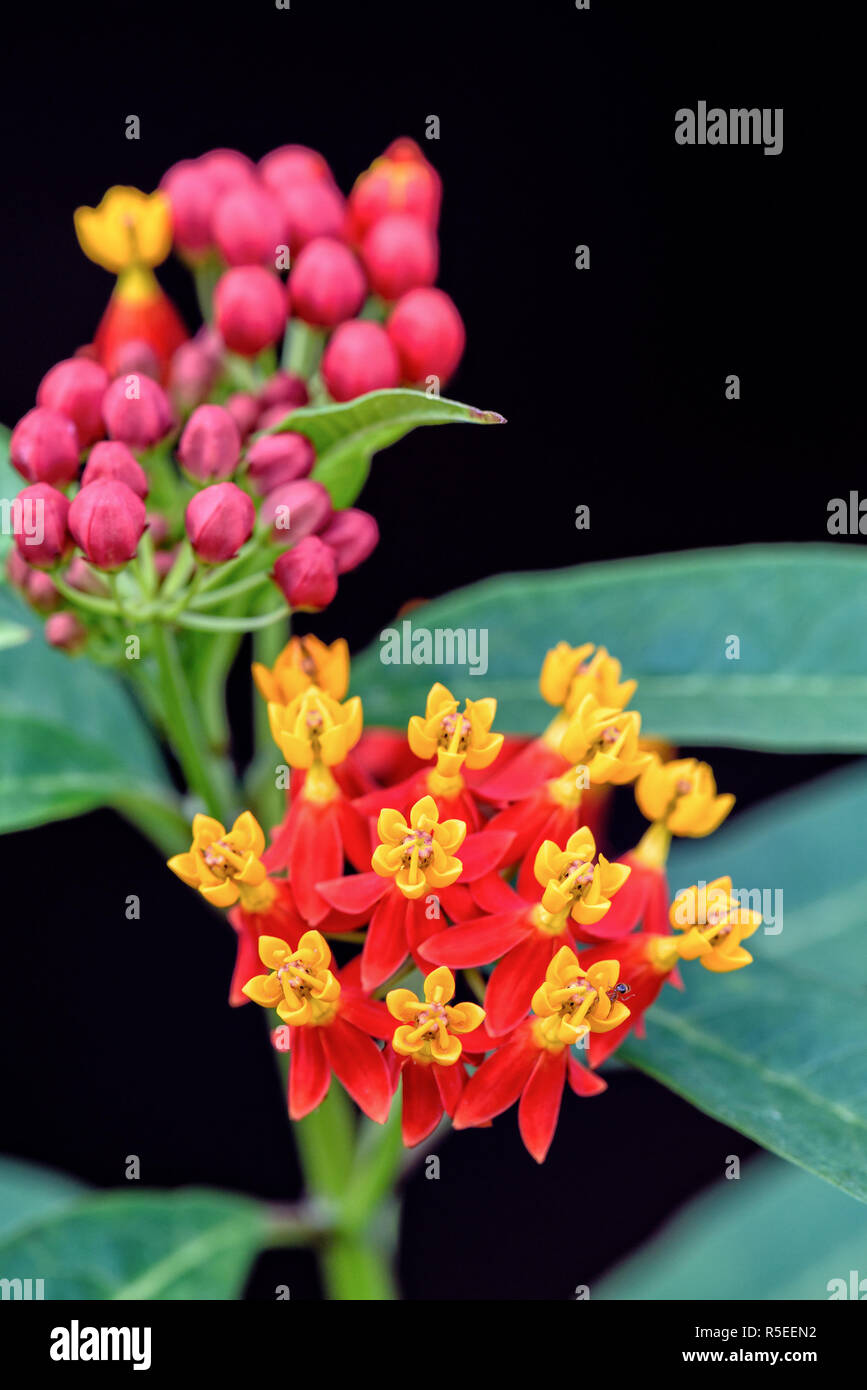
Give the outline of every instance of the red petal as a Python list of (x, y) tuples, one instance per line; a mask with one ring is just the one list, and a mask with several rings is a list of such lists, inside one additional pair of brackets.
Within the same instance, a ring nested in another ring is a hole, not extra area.
[(567, 759), (554, 751), (540, 740), (534, 740), (502, 769), (498, 771), (478, 789), (477, 794), (486, 801), (505, 802), (519, 800), (531, 794), (543, 782), (562, 775), (569, 765)]
[(558, 1053), (544, 1050), (523, 1092), (519, 1106), (518, 1117), (519, 1129), (526, 1148), (538, 1163), (542, 1163), (546, 1157), (556, 1129), (566, 1075), (568, 1055), (568, 1048), (564, 1048)]
[(345, 853), (355, 869), (364, 872), (369, 870), (374, 846), (372, 839), (369, 819), (362, 816), (352, 804), (342, 798), (337, 804), (337, 814), (339, 827)]
[(434, 1065), (431, 1069), (434, 1073), (434, 1077), (444, 1109), (450, 1116), (454, 1115), (467, 1081), (467, 1074), (463, 1064), (460, 1060), (453, 1065), (447, 1066)]
[(387, 807), (405, 814), (417, 798), (425, 794), (424, 790), (419, 789), (420, 780), (426, 775), (426, 769), (422, 768), (401, 782), (391, 786), (375, 790), (355, 800), (353, 804), (363, 817), (377, 817), (382, 809)]
[(485, 995), (486, 1023), (489, 1031), (496, 1034), (507, 1033), (516, 1027), (528, 1014), (533, 994), (543, 981), (547, 967), (556, 951), (565, 942), (559, 937), (547, 936), (535, 932), (510, 950), (495, 968), (489, 980)]
[[(471, 892), (476, 904), (485, 912), (495, 914), (518, 910), (525, 905), (525, 900), (495, 871), (474, 881)], [(535, 894), (531, 902), (538, 898), (539, 894)]]
[(380, 902), (373, 913), (362, 953), (361, 971), (363, 988), (367, 992), (372, 991), (394, 974), (406, 958), (409, 950), (406, 929), (407, 901), (390, 880), (386, 880), (391, 890)]
[(339, 875), (343, 866), (343, 852), (338, 817), (338, 803), (333, 801), (320, 805), (302, 799), (295, 804), (300, 807), (294, 823), (295, 830), (290, 851), (289, 866), (290, 882), (299, 911), (313, 925), (318, 924), (327, 913), (329, 904), (316, 889), (317, 882), (332, 880)]
[(382, 1054), (369, 1037), (338, 1016), (331, 1024), (321, 1029), (323, 1047), (333, 1070), (351, 1097), (370, 1118), (382, 1124), (387, 1119), (391, 1098), (391, 1088), (389, 1074)]
[(231, 1006), (236, 1007), (250, 1002), (248, 996), (243, 993), (243, 986), (253, 977), (262, 973), (263, 968), (260, 961), (258, 951), (258, 942), (245, 932), (238, 932), (236, 959), (229, 992), (229, 1002)]
[(341, 973), (342, 992), (340, 998), (340, 1014), (350, 1023), (362, 1031), (378, 1038), (391, 1039), (398, 1022), (392, 1017), (384, 1003), (368, 998), (362, 991), (346, 987)]
[(290, 1028), (289, 1113), (291, 1119), (299, 1120), (316, 1108), (324, 1098), (329, 1088), (331, 1072), (320, 1035), (324, 1030), (311, 1026)]
[(583, 1097), (588, 1097), (602, 1092), (607, 1089), (607, 1082), (602, 1078), (579, 1063), (570, 1051), (568, 1067), (568, 1078), (569, 1084), (574, 1093)]
[(463, 866), (461, 877), (461, 882), (471, 882), (496, 869), (501, 865), (514, 839), (513, 832), (488, 829), (469, 835), (456, 853)]
[(480, 917), (442, 931), (428, 938), (419, 948), (422, 958), (437, 965), (445, 965), (454, 969), (476, 967), (496, 960), (526, 938), (534, 929), (526, 919), (527, 909), (523, 904), (520, 910)]
[(327, 902), (340, 912), (353, 915), (370, 910), (393, 885), (392, 880), (372, 871), (324, 881), (318, 881), (316, 885), (318, 891)]
[(427, 1066), (411, 1062), (402, 1072), (403, 1089), (402, 1134), (405, 1146), (412, 1147), (419, 1143), (433, 1131), (443, 1115), (443, 1105), (433, 1072), (440, 1069), (434, 1064)]
[(440, 904), (449, 919), (454, 922), (462, 922), (478, 914), (470, 888), (458, 882), (446, 888), (440, 888), (437, 893)]
[(518, 1098), (538, 1060), (539, 1050), (533, 1042), (530, 1027), (522, 1027), (507, 1044), (490, 1056), (470, 1078), (456, 1112), (454, 1122), (457, 1129), (485, 1123), (509, 1108)]

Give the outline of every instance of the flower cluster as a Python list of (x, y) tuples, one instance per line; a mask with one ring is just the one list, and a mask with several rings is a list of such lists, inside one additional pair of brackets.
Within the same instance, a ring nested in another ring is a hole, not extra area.
[[(230, 999), (274, 1008), (288, 1030), (290, 1115), (299, 1119), (321, 1102), (334, 1073), (368, 1116), (382, 1122), (400, 1089), (404, 1142), (420, 1143), (448, 1113), (456, 1128), (485, 1125), (517, 1102), (519, 1129), (529, 1153), (543, 1162), (555, 1131), (565, 1083), (579, 1096), (593, 1096), (606, 1088), (598, 1067), (643, 1020), (666, 981), (679, 986), (678, 963), (697, 960), (712, 973), (736, 970), (752, 960), (743, 944), (762, 919), (741, 906), (728, 878), (694, 886), (670, 900), (665, 867), (671, 836), (706, 836), (726, 817), (734, 798), (718, 794), (710, 767), (642, 738), (639, 712), (626, 708), (636, 688), (604, 648), (560, 644), (547, 654), (541, 673), (540, 694), (558, 710), (539, 738), (514, 738), (495, 732), (496, 702), (492, 697), (463, 704), (438, 683), (403, 734), (363, 728), (361, 700), (349, 694), (347, 644), (293, 637), (272, 669), (253, 668), (275, 741), (292, 772), (285, 815), (266, 848), (265, 836), (247, 811), (229, 830), (205, 816), (195, 818), (192, 849), (169, 860), (172, 870), (216, 905), (228, 906), (239, 949)], [(627, 783), (650, 824), (636, 848), (615, 858), (602, 853), (610, 788)], [(330, 943), (347, 959), (338, 970)]]
[[(183, 626), (213, 628), (212, 611), (273, 581), (291, 608), (319, 611), (334, 599), (340, 575), (358, 566), (378, 544), (375, 518), (352, 506), (337, 510), (317, 473), (317, 451), (305, 428), (304, 406), (343, 402), (378, 388), (442, 385), (456, 368), (464, 347), (464, 325), (450, 297), (436, 287), (440, 179), (413, 141), (395, 141), (344, 197), (322, 155), (301, 146), (282, 146), (255, 164), (237, 151), (217, 150), (171, 167), (154, 193), (114, 186), (96, 208), (78, 208), (74, 227), (84, 254), (117, 278), (92, 340), (45, 373), (32, 408), (13, 429), (9, 456), (26, 484), (15, 503), (9, 578), (34, 607), (48, 614), (47, 640), (74, 651), (88, 644), (96, 657), (107, 620), (121, 615), (172, 620), (190, 610)], [(192, 338), (153, 272), (173, 250), (194, 274), (205, 323)], [(232, 565), (231, 592), (221, 582)]]

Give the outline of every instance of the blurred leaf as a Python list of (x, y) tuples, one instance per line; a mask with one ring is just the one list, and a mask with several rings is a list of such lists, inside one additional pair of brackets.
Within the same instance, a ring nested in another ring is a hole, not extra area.
[[(589, 565), (560, 571), (499, 576), (439, 598), (412, 612), (412, 628), (486, 630), (488, 670), (471, 678), (466, 665), (381, 665), (379, 641), (354, 662), (353, 688), (364, 696), (366, 722), (405, 725), (408, 715), (423, 709), (429, 685), (439, 679), (461, 696), (497, 695), (499, 730), (539, 733), (552, 716), (538, 692), (538, 675), (546, 650), (559, 641), (603, 644), (640, 683), (633, 704), (641, 710), (644, 730), (679, 742), (776, 750), (853, 751), (867, 749), (867, 559), (862, 549), (844, 544), (735, 547)], [(740, 641), (740, 658), (726, 659), (726, 642), (733, 636)]]
[(590, 1291), (592, 1300), (828, 1300), (830, 1280), (843, 1279), (848, 1287), (850, 1270), (867, 1271), (867, 1212), (849, 1197), (808, 1175), (774, 1160), (763, 1158), (746, 1162), (738, 1179), (720, 1179), (712, 1188), (690, 1203), (657, 1234)]
[(106, 804), (125, 809), (132, 804), (172, 807), (174, 798), (159, 751), (131, 698), (114, 676), (84, 659), (74, 660), (46, 646), (33, 615), (8, 589), (0, 589), (0, 621), (23, 626), (34, 635), (26, 644), (0, 651), (0, 832), (16, 830), (75, 815)]
[(21, 1165), (0, 1164), (0, 1213), (21, 1201), (24, 1218), (11, 1229), (0, 1230), (0, 1264), (7, 1278), (44, 1280), (45, 1298), (57, 1300), (168, 1300), (181, 1299), (224, 1300), (238, 1298), (252, 1260), (263, 1241), (266, 1224), (265, 1210), (251, 1200), (215, 1191), (184, 1189), (169, 1193), (146, 1191), (94, 1193), (86, 1189), (64, 1190), (64, 1180), (38, 1174), (30, 1177)]
[[(755, 963), (728, 975), (712, 975), (696, 963), (683, 965), (685, 993), (666, 988), (648, 1015), (648, 1038), (631, 1041), (618, 1053), (711, 1115), (862, 1200), (867, 1201), (867, 1035), (864, 1024), (867, 1001), (867, 857), (864, 852), (864, 827), (867, 822), (867, 765), (860, 762), (738, 816), (710, 839), (676, 844), (668, 877), (672, 892), (728, 873), (736, 890), (769, 890), (765, 915), (783, 922), (778, 935), (761, 928), (747, 942)], [(774, 910), (774, 890), (782, 892), (782, 919)]]
[(400, 388), (372, 392), (348, 402), (301, 408), (292, 412), (273, 432), (289, 430), (305, 434), (313, 443), (317, 456), (312, 476), (328, 489), (336, 509), (349, 506), (359, 494), (368, 475), (372, 454), (399, 440), (417, 426), (465, 422), (481, 424), (504, 423), (501, 415), (414, 390)]
[(0, 651), (22, 645), (31, 639), (31, 631), (24, 625), (3, 618), (0, 622)]
[(10, 1158), (0, 1157), (0, 1245), (14, 1233), (74, 1202), (85, 1189), (73, 1179), (49, 1169)]

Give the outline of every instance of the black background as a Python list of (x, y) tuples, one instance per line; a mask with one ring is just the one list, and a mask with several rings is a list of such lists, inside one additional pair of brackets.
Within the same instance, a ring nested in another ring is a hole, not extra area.
[[(855, 435), (860, 362), (858, 81), (845, 65), (855, 46), (844, 7), (782, 4), (571, 4), (346, 4), (293, 0), (289, 11), (255, 0), (243, 5), (42, 6), (20, 15), (4, 61), (1, 292), (5, 318), (0, 417), (11, 425), (32, 403), (41, 374), (91, 336), (112, 282), (77, 249), (71, 211), (120, 181), (151, 189), (174, 160), (227, 144), (254, 156), (295, 140), (323, 150), (344, 190), (395, 135), (414, 135), (444, 177), (441, 278), (467, 322), (468, 350), (448, 394), (507, 415), (506, 428), (420, 431), (378, 458), (361, 502), (379, 518), (383, 544), (314, 627), (362, 646), (411, 598), (428, 597), (492, 573), (710, 545), (826, 539), (827, 501), (860, 484)], [(60, 1166), (100, 1185), (122, 1183), (125, 1155), (137, 1153), (146, 1184), (215, 1183), (279, 1199), (298, 1192), (290, 1135), (258, 1011), (224, 1006), (233, 941), (132, 832), (105, 813), (5, 839), (7, 999), (0, 1046), (4, 1075), (0, 1149)], [(440, 1182), (409, 1179), (400, 1266), (407, 1298), (567, 1298), (629, 1249), (750, 1145), (642, 1077), (621, 1072), (591, 1108), (568, 1097), (548, 1164), (540, 1171), (519, 1145), (513, 1116), (445, 1143)], [(704, 99), (710, 105), (784, 107), (784, 149), (677, 147), (673, 112)], [(834, 760), (712, 751), (719, 783), (743, 804), (829, 767)], [(281, 1252), (260, 1260), (248, 1292), (263, 1299), (288, 1282), (295, 1298), (317, 1294), (312, 1258)], [(195, 304), (185, 271), (171, 263), (159, 275), (192, 324)], [(232, 684), (239, 754), (247, 749), (248, 683), (242, 670)], [(141, 895), (142, 921), (126, 922), (123, 901)], [(590, 245), (590, 272), (573, 268), (576, 244)], [(423, 142), (427, 115), (440, 116), (441, 140)], [(740, 375), (741, 400), (724, 399), (725, 376)], [(577, 504), (591, 506), (591, 530), (575, 531)], [(125, 140), (127, 115), (141, 117), (141, 141)]]

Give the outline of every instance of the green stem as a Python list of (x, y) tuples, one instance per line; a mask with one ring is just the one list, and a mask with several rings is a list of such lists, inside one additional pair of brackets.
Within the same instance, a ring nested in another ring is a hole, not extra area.
[[(276, 785), (275, 768), (279, 760), (271, 732), (266, 701), (255, 692), (254, 697), (254, 763), (247, 778), (261, 824), (266, 827), (278, 824), (284, 812), (285, 792)], [(253, 636), (253, 660), (271, 669), (289, 637), (288, 626), (281, 622), (257, 630)]]
[(140, 830), (156, 847), (163, 854), (168, 857), (185, 849), (189, 839), (189, 822), (181, 813), (177, 802), (155, 796), (149, 797), (138, 790), (128, 797), (116, 797), (114, 803), (115, 809)]
[(52, 575), (52, 581), (57, 589), (68, 601), (85, 610), (103, 615), (114, 616), (119, 616), (119, 609), (116, 603), (111, 599), (103, 599), (85, 593), (70, 586), (58, 575)]
[(182, 612), (175, 617), (178, 626), (194, 630), (217, 632), (238, 632), (242, 633), (268, 627), (289, 614), (289, 607), (284, 603), (278, 608), (256, 617), (230, 617), (212, 616), (190, 612)]
[(224, 587), (212, 590), (195, 598), (190, 605), (196, 612), (209, 608), (218, 606), (226, 601), (260, 586), (269, 579), (268, 573), (264, 571), (246, 577)]
[(289, 332), (288, 354), (286, 354), (284, 364), (288, 370), (306, 379), (310, 378), (316, 370), (324, 348), (325, 334), (323, 330), (314, 328), (297, 318), (293, 318)]
[(153, 624), (153, 638), (160, 676), (160, 688), (165, 710), (166, 727), (171, 730), (172, 744), (191, 790), (201, 797), (209, 813), (226, 824), (231, 824), (234, 798), (224, 764), (209, 753), (206, 740), (181, 662), (174, 634), (162, 624)]

